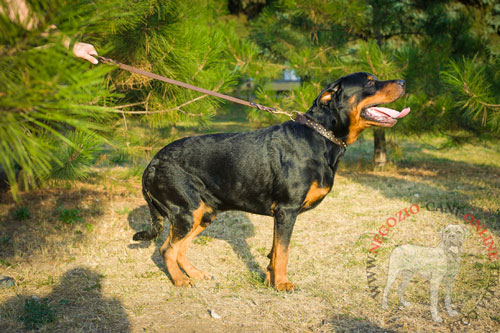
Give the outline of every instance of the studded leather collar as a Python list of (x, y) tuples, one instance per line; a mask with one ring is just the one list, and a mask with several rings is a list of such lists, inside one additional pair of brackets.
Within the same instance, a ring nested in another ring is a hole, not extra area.
[(301, 113), (297, 113), (295, 119), (296, 122), (311, 128), (330, 141), (340, 146), (345, 150), (347, 146), (346, 142), (336, 137), (333, 132), (328, 130), (322, 125), (308, 118), (305, 114)]

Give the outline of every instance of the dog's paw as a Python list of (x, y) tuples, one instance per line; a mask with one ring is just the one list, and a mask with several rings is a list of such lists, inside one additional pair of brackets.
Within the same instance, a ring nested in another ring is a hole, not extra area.
[(386, 301), (383, 301), (382, 304), (382, 309), (387, 310), (389, 309), (388, 304)]
[(275, 289), (279, 290), (277, 291), (282, 291), (293, 292), (296, 287), (297, 287), (295, 284), (288, 281), (286, 282), (277, 283), (275, 286)]
[(452, 309), (450, 309), (447, 311), (449, 316), (452, 317), (458, 316), (460, 313)]
[(212, 279), (212, 276), (210, 274), (203, 271), (195, 270), (197, 271), (192, 271), (188, 272), (188, 274), (192, 279), (203, 280), (208, 280)]
[(440, 323), (444, 321), (443, 320), (437, 313), (436, 315), (432, 314), (432, 318), (434, 322)]
[(178, 287), (184, 287), (189, 288), (193, 286), (194, 286), (194, 282), (190, 279), (186, 277), (179, 279), (177, 279), (173, 281), (175, 286)]
[(402, 299), (401, 304), (403, 307), (407, 307), (411, 306), (411, 303), (405, 300), (403, 300)]

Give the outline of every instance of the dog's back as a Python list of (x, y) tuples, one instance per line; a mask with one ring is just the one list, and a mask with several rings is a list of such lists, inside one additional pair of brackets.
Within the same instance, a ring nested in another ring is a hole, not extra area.
[[(286, 202), (303, 200), (301, 192), (306, 192), (311, 181), (316, 178), (333, 178), (333, 172), (328, 166), (328, 161), (324, 159), (324, 155), (317, 152), (325, 147), (314, 147), (316, 142), (307, 136), (303, 135), (304, 127), (292, 122), (282, 124), (251, 132), (205, 135), (185, 138), (171, 143), (158, 152), (144, 173), (144, 187), (156, 198), (166, 197), (167, 192), (178, 184), (183, 187), (192, 187), (194, 191), (203, 194), (203, 202), (220, 211), (233, 209), (266, 215), (271, 215), (272, 199)], [(180, 206), (185, 203), (180, 201), (173, 204)], [(312, 180), (303, 182), (304, 177)]]
[(429, 247), (407, 244), (408, 245), (403, 245), (394, 249), (391, 254), (389, 264), (389, 270), (397, 270), (399, 271), (404, 270), (413, 272), (428, 278), (437, 272), (446, 272), (447, 267), (446, 252), (440, 247)]

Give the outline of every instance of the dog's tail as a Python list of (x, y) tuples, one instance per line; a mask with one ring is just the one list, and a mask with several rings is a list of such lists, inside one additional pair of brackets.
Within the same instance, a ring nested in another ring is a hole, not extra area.
[(165, 206), (155, 198), (152, 195), (149, 191), (149, 187), (154, 179), (155, 171), (155, 166), (153, 161), (146, 169), (143, 175), (142, 182), (142, 187), (143, 195), (150, 209), (151, 217), (151, 231), (140, 231), (133, 235), (133, 241), (149, 241), (155, 239), (162, 232), (163, 228), (163, 224), (164, 216), (167, 216), (167, 211)]

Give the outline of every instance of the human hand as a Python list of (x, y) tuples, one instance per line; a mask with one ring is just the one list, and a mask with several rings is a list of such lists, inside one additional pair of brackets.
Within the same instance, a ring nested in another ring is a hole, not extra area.
[(98, 60), (91, 55), (93, 55), (97, 56), (98, 54), (93, 45), (85, 43), (78, 42), (74, 44), (73, 51), (73, 52), (75, 56), (79, 57), (88, 61), (94, 64), (98, 64)]

